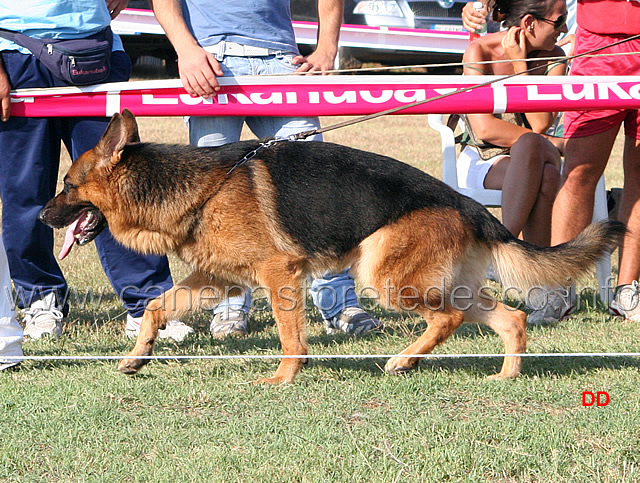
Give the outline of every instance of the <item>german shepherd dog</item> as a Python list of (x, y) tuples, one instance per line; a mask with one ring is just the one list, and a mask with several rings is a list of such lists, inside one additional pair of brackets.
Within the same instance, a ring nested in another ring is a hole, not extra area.
[[(273, 377), (259, 380), (271, 383), (291, 382), (304, 364), (307, 351), (302, 284), (306, 276), (349, 267), (356, 278), (367, 287), (376, 288), (383, 306), (416, 312), (426, 319), (428, 329), (413, 343), (386, 363), (385, 371), (394, 375), (415, 368), (419, 358), (447, 339), (465, 321), (484, 323), (493, 329), (504, 341), (506, 354), (524, 353), (526, 346), (526, 314), (507, 307), (480, 289), (490, 262), (504, 285), (520, 288), (561, 285), (585, 273), (605, 251), (613, 249), (626, 228), (621, 223), (609, 221), (592, 225), (572, 241), (552, 248), (540, 248), (517, 239), (481, 205), (421, 171), (394, 159), (326, 142), (281, 141), (260, 149), (252, 159), (236, 164), (261, 145), (259, 141), (244, 141), (213, 148), (141, 143), (134, 114), (126, 111), (114, 115), (98, 145), (78, 158), (64, 178), (64, 189), (38, 214), (41, 221), (57, 229), (72, 225), (71, 240), (81, 245), (90, 241), (108, 224), (113, 236), (123, 245), (142, 253), (164, 254), (173, 251), (195, 270), (185, 281), (148, 304), (134, 349), (117, 366), (122, 373), (135, 374), (147, 361), (136, 357), (151, 355), (156, 337), (167, 321), (193, 308), (191, 302), (204, 287), (214, 287), (222, 294), (228, 286), (259, 286), (268, 288), (284, 355), (291, 356), (282, 359)], [(514, 378), (521, 372), (521, 357), (506, 356), (497, 378)], [(464, 293), (464, 307), (454, 299)]]

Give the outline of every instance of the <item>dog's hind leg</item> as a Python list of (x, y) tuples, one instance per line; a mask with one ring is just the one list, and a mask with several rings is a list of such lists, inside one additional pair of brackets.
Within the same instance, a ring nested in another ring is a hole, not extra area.
[(464, 313), (449, 306), (445, 306), (442, 310), (435, 311), (427, 308), (422, 308), (417, 310), (424, 317), (428, 324), (425, 332), (412, 344), (401, 352), (399, 355), (388, 360), (385, 366), (385, 372), (392, 375), (400, 374), (415, 368), (421, 358), (417, 357), (401, 357), (402, 355), (423, 354), (428, 354), (439, 344), (448, 338), (462, 324), (464, 317)]
[[(526, 349), (526, 314), (523, 312), (514, 308), (507, 308), (502, 303), (495, 301), (495, 307), (491, 310), (483, 310), (480, 306), (476, 305), (467, 315), (467, 320), (484, 324), (488, 326), (496, 332), (503, 341), (505, 348), (505, 354), (515, 354), (524, 353)], [(489, 377), (492, 379), (513, 378), (517, 377), (521, 373), (522, 357), (511, 356), (504, 358), (503, 364), (500, 372)]]
[(194, 272), (182, 282), (148, 303), (144, 313), (139, 334), (135, 346), (129, 354), (127, 359), (123, 359), (118, 366), (119, 371), (126, 374), (135, 374), (143, 366), (148, 363), (148, 359), (138, 358), (150, 356), (153, 352), (153, 347), (158, 334), (158, 330), (165, 328), (167, 320), (175, 318), (201, 305), (203, 296), (208, 296), (207, 292), (211, 291), (220, 294), (212, 279), (198, 272)]
[[(306, 340), (305, 316), (302, 283), (304, 274), (301, 268), (302, 261), (296, 257), (281, 256), (272, 258), (259, 267), (258, 276), (260, 283), (269, 289), (271, 296), (271, 303), (279, 334), (282, 349), (285, 356), (306, 355), (308, 350)], [(292, 382), (307, 358), (301, 357), (299, 358), (283, 358), (273, 376), (269, 378), (258, 379), (257, 383), (265, 383), (276, 384)]]

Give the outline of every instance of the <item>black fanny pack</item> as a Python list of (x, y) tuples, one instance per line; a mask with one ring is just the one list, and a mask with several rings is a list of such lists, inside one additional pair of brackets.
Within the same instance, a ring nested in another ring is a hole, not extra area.
[(17, 32), (4, 29), (0, 29), (0, 36), (12, 41), (19, 45), (28, 49), (54, 75), (72, 85), (87, 85), (101, 82), (108, 78), (110, 71), (111, 54), (113, 42), (113, 34), (109, 26), (103, 30), (88, 37), (77, 39), (52, 39), (48, 38), (36, 39)]

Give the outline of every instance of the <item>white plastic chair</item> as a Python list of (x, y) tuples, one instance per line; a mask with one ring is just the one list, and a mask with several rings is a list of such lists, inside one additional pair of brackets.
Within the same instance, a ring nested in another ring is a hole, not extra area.
[[(455, 137), (455, 132), (445, 123), (443, 114), (428, 114), (428, 125), (440, 134), (443, 159), (443, 181), (460, 193), (465, 195), (488, 207), (501, 207), (501, 200), (502, 194), (501, 190), (459, 188), (457, 173), (457, 157)], [(610, 280), (611, 276), (610, 253), (606, 253), (596, 264), (596, 272), (601, 300), (608, 305), (611, 300)], [(595, 201), (592, 222), (608, 219), (608, 211), (604, 175), (598, 181), (595, 193)], [(464, 131), (464, 124), (459, 121), (459, 127)]]

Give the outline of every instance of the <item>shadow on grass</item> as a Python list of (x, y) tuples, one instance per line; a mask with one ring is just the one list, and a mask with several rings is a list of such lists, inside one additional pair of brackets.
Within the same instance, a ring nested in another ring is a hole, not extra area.
[[(585, 375), (604, 369), (617, 370), (632, 368), (640, 370), (640, 359), (633, 357), (617, 357), (613, 358), (584, 356), (580, 357), (563, 358), (559, 364), (557, 359), (546, 357), (528, 357), (523, 359), (522, 377), (539, 377)], [(481, 358), (465, 359), (461, 357), (454, 359), (423, 359), (414, 372), (446, 372), (452, 374), (462, 372), (475, 377), (482, 378), (499, 372), (503, 358)], [(388, 358), (384, 357), (363, 359), (351, 358), (329, 359), (310, 359), (304, 368), (321, 367), (337, 371), (346, 370), (362, 372), (380, 376), (384, 375), (382, 369)], [(254, 338), (250, 337), (242, 339), (215, 340), (216, 345), (225, 347), (221, 354), (254, 354), (256, 350), (268, 352), (279, 351), (280, 346), (278, 337)], [(179, 363), (185, 365), (194, 362), (190, 360), (172, 359), (170, 355), (181, 355), (188, 348), (199, 347), (209, 354), (212, 346), (211, 341), (198, 340), (182, 344), (158, 342), (155, 354), (167, 355), (169, 359), (154, 360), (152, 366), (159, 364), (165, 365)], [(50, 361), (30, 361), (29, 367), (36, 370), (51, 370), (81, 366), (94, 362), (83, 360), (54, 360)], [(35, 356), (62, 355), (59, 350), (50, 351), (45, 346), (33, 351), (27, 346), (24, 353)], [(133, 347), (132, 343), (123, 342), (113, 349), (118, 353), (124, 355)], [(115, 372), (118, 360), (101, 360), (100, 362)], [(136, 377), (154, 377), (152, 371), (143, 369)], [(227, 371), (235, 373), (233, 369), (222, 365), (216, 370), (223, 375)], [(171, 345), (179, 349), (176, 353), (167, 354), (166, 351)], [(278, 358), (268, 361), (275, 368), (279, 362)], [(326, 342), (327, 346), (331, 345), (335, 347), (334, 343)], [(404, 376), (410, 378), (410, 372)], [(373, 335), (364, 337), (377, 337)]]
[[(272, 313), (268, 307), (262, 307), (251, 314), (249, 335), (241, 338), (231, 337), (216, 339), (207, 334), (211, 317), (210, 313), (201, 311), (191, 314), (184, 320), (196, 329), (198, 335), (180, 343), (164, 340), (157, 340), (155, 354), (168, 355), (211, 354), (232, 354), (237, 355), (261, 353), (279, 355), (281, 347)], [(63, 355), (70, 352), (92, 354), (103, 351), (124, 356), (134, 347), (134, 341), (120, 336), (124, 327), (123, 312), (114, 296), (113, 307), (94, 312), (88, 311), (76, 313), (67, 333), (76, 337), (63, 337), (61, 344), (37, 343), (25, 345), (25, 353), (32, 355)], [(427, 327), (425, 321), (419, 316), (389, 311), (379, 307), (367, 307), (368, 312), (386, 322), (382, 333), (374, 333), (356, 338), (347, 334), (317, 334), (322, 318), (316, 309), (311, 309), (307, 315), (307, 321), (314, 334), (309, 335), (308, 340), (314, 354), (336, 353), (336, 347), (345, 347), (338, 354), (347, 352), (353, 342), (383, 346), (395, 346), (404, 347), (417, 338)], [(640, 368), (640, 360), (632, 357), (609, 358), (579, 357), (563, 358), (559, 365), (557, 359), (546, 357), (523, 359), (523, 373), (525, 377), (558, 375), (585, 374), (602, 369)], [(461, 371), (481, 378), (498, 372), (502, 364), (502, 358), (423, 359), (416, 370), (453, 373)], [(307, 367), (320, 366), (337, 370), (346, 369), (381, 375), (386, 357), (361, 359), (310, 359)], [(496, 336), (490, 329), (474, 324), (465, 324), (457, 330), (455, 337), (470, 340)], [(57, 360), (53, 361), (33, 361), (29, 366), (39, 370), (82, 365), (87, 361)], [(113, 326), (110, 338), (82, 339), (87, 335), (86, 328), (101, 329), (107, 325)], [(187, 364), (188, 360), (168, 359), (153, 362), (164, 364), (179, 362)], [(585, 310), (600, 310), (604, 307), (599, 305), (580, 311), (584, 314)], [(115, 369), (117, 361), (105, 361)], [(379, 345), (373, 342), (378, 337), (384, 338)], [(141, 377), (151, 377), (151, 373), (143, 371)], [(273, 366), (277, 366), (278, 360), (272, 359)], [(595, 311), (593, 316), (603, 316)]]
[[(523, 358), (522, 377), (544, 377), (557, 376), (586, 375), (602, 369), (619, 370), (629, 368), (640, 369), (640, 359), (633, 357), (621, 357), (611, 358), (599, 357), (595, 358), (586, 356), (582, 357), (562, 358), (562, 363), (558, 364), (556, 359), (547, 357), (533, 358)], [(425, 360), (420, 363), (418, 370), (427, 371), (455, 373), (461, 371), (480, 378), (499, 372), (502, 362), (502, 358), (489, 358), (485, 359), (471, 359)]]

